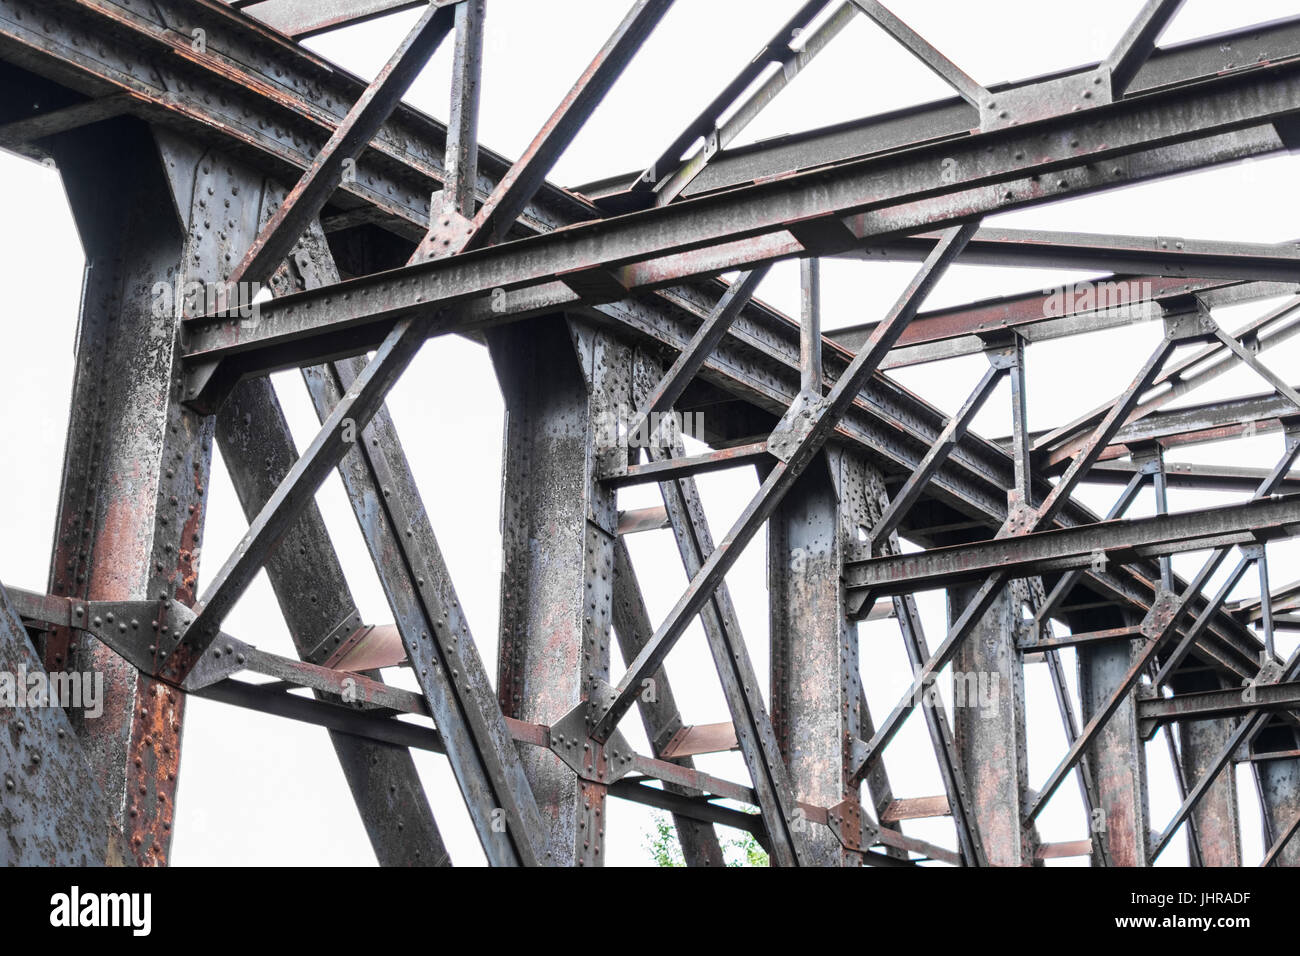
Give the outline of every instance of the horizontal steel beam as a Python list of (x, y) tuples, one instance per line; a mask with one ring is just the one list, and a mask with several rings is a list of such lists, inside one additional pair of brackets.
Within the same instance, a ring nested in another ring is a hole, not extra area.
[(1256, 422), (1259, 433), (1276, 428), (1282, 420), (1300, 416), (1300, 412), (1293, 403), (1273, 393), (1230, 398), (1172, 410), (1153, 412), (1125, 426), (1117, 433), (1113, 444), (1127, 446), (1153, 441), (1164, 443), (1171, 438), (1196, 437), (1202, 441), (1236, 437), (1243, 427)]
[[(1252, 492), (1269, 474), (1268, 469), (1231, 466), (1203, 465), (1180, 462), (1165, 463), (1166, 480), (1167, 486), (1201, 490), (1239, 492)], [(1144, 466), (1129, 461), (1110, 460), (1098, 462), (1090, 471), (1086, 480), (1090, 483), (1103, 483), (1124, 484)], [(1277, 493), (1300, 493), (1300, 476), (1281, 480)]]
[(1089, 566), (1098, 562), (1115, 563), (1228, 545), (1247, 544), (1270, 538), (1292, 537), (1300, 532), (1300, 495), (1289, 495), (1216, 508), (1134, 519), (1124, 519), (912, 553), (845, 562), (846, 585), (852, 589), (869, 589), (874, 595), (895, 594), (946, 586), (1001, 570), (1019, 578)]
[[(915, 150), (901, 157), (855, 159), (836, 166), (531, 238), (283, 298), (262, 305), (259, 321), (249, 329), (218, 315), (188, 321), (188, 364), (233, 361), (241, 374), (261, 373), (341, 351), (373, 347), (399, 318), (416, 313), (437, 314), (433, 334), (468, 331), (520, 314), (579, 304), (585, 297), (572, 289), (608, 288), (607, 298), (788, 257), (839, 251), (871, 236), (946, 225), (983, 213), (1033, 204), (1069, 193), (1114, 188), (1136, 179), (1129, 157), (1200, 139), (1209, 139), (1300, 115), (1300, 60), (1206, 82), (1191, 90), (1153, 94), (1090, 112), (1088, 120), (1071, 113), (1034, 124), (1034, 130), (1010, 128)], [(1177, 147), (1160, 175), (1201, 167), (1209, 153)], [(936, 195), (933, 168), (950, 162), (954, 173)]]
[[(1265, 244), (1193, 239), (1165, 236), (1136, 236), (993, 228), (981, 228), (962, 257), (965, 263), (1018, 268), (1041, 268), (1091, 270), (1127, 274), (1149, 274), (1199, 283), (1206, 279), (1300, 283), (1300, 243)], [(928, 233), (867, 242), (844, 256), (851, 258), (921, 261), (938, 240), (938, 234)], [(1129, 291), (1103, 282), (1102, 295), (1119, 299), (1117, 305), (1128, 304)], [(1082, 297), (1088, 283), (1081, 283), (1078, 292), (1066, 287), (1072, 298)], [(1043, 306), (1051, 306), (1050, 294)]]
[[(130, 112), (240, 155), (280, 181), (297, 181), (367, 87), (367, 83), (218, 0), (155, 0), (147, 5), (121, 0), (0, 0), (0, 59), (66, 87), (72, 94), (95, 98), (123, 92), (135, 99)], [(428, 227), (431, 194), (444, 184), (445, 125), (406, 105), (400, 105), (356, 162), (355, 175), (340, 183), (332, 202), (348, 223), (371, 222), (418, 241)], [(525, 212), (525, 227), (533, 231), (599, 215), (589, 202), (547, 183)], [(511, 164), (499, 154), (480, 147), (476, 196), (485, 198)], [(40, 27), (57, 11), (58, 26), (46, 31)], [(204, 31), (202, 49), (194, 42), (196, 30)]]
[(656, 482), (759, 463), (773, 460), (765, 440), (727, 448), (697, 455), (620, 467), (601, 475), (601, 479), (614, 488)]
[(934, 796), (894, 799), (879, 816), (882, 823), (892, 823), (907, 820), (951, 816), (951, 810), (947, 796), (942, 794)]
[(1274, 684), (1261, 683), (1243, 688), (1239, 687), (1139, 700), (1139, 717), (1144, 721), (1151, 721), (1158, 724), (1170, 721), (1200, 720), (1218, 717), (1237, 716), (1255, 711), (1266, 712), (1285, 710), (1300, 710), (1300, 681)]
[[(1240, 304), (1300, 292), (1300, 283), (1247, 282), (1200, 278), (1171, 278), (1155, 275), (1115, 274), (1099, 280), (1070, 283), (1054, 288), (993, 298), (960, 306), (924, 312), (916, 318), (882, 367), (887, 369), (935, 361), (984, 351), (987, 337), (1014, 330), (1031, 343), (1163, 319), (1162, 303), (1193, 293), (1210, 308)], [(861, 347), (874, 329), (875, 322), (842, 327), (826, 333), (828, 338), (852, 350)]]

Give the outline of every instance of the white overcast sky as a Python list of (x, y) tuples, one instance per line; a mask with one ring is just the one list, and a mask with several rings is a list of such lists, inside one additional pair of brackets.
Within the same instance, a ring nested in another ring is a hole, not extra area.
[[(0, 153), (0, 277), (9, 305), (0, 393), (0, 446), (9, 451), (0, 476), (0, 581), (30, 590), (46, 588), (69, 401), (83, 257), (57, 172)], [(188, 707), (173, 864), (374, 864), (372, 853), (324, 730), (191, 698)], [(388, 401), (483, 658), (495, 678), (502, 406), (486, 351), (460, 338), (430, 341)], [(556, 169), (552, 181), (569, 186), (644, 167), (752, 56), (797, 6), (796, 0), (679, 0)], [(1271, 242), (1298, 237), (1297, 158), (1284, 156), (987, 219), (989, 225)], [(509, 158), (522, 150), (627, 10), (625, 0), (488, 0), (480, 139)], [(892, 0), (888, 6), (977, 80), (988, 85), (1100, 60), (1141, 5), (1137, 0), (1046, 3), (1040, 0)], [(948, 88), (863, 17), (857, 19), (743, 134), (737, 145), (945, 97)], [(1032, 346), (1029, 353), (1030, 428), (1056, 425), (1120, 392), (1152, 349), (1162, 330), (1150, 324)], [(831, 329), (879, 318), (914, 271), (913, 264), (828, 262), (824, 266), (824, 327)], [(336, 476), (317, 496), (366, 621), (384, 624), (392, 619)], [(419, 13), (410, 11), (307, 41), (307, 46), (363, 77), (371, 78)], [(696, 624), (669, 658), (669, 675), (688, 724), (728, 719), (710, 659)], [(895, 621), (861, 626), (864, 685), (877, 720), (890, 711), (911, 679)], [(1161, 43), (1192, 38), (1298, 13), (1295, 0), (1188, 0)], [(1092, 277), (1086, 274), (958, 266), (951, 270), (928, 304), (935, 307)], [(765, 538), (758, 536), (728, 577), (756, 670), (768, 668)], [(438, 755), (416, 754), (441, 830), (457, 865), (484, 862), (452, 776)], [(1066, 746), (1044, 664), (1027, 666), (1030, 786), (1041, 784)], [(634, 536), (630, 543), (653, 619), (662, 621), (686, 583), (669, 531)], [(943, 792), (922, 720), (916, 716), (887, 752), (886, 762), (898, 797)], [(219, 457), (214, 464), (200, 584), (220, 566), (247, 527)], [(890, 373), (946, 413), (956, 409), (983, 372), (983, 358), (977, 356)], [(227, 620), (225, 630), (267, 650), (293, 654), (286, 630), (264, 574)], [(648, 811), (611, 799), (607, 823), (609, 864), (644, 864)], [(700, 478), (715, 538), (719, 539), (758, 485), (750, 472)], [(1282, 449), (1279, 436), (1171, 453), (1170, 460), (1271, 465)], [(1087, 834), (1076, 785), (1063, 785), (1039, 821), (1045, 841), (1080, 839)], [(445, 44), (408, 94), (408, 102), (437, 117), (446, 117), (451, 44)], [(1164, 742), (1158, 736), (1149, 746), (1151, 824), (1159, 831), (1177, 805)], [(313, 436), (317, 421), (296, 371), (274, 377), (300, 448)], [(772, 269), (758, 296), (792, 314), (798, 307), (798, 268), (787, 262)], [(1262, 853), (1254, 787), (1245, 768), (1239, 774), (1247, 864)], [(1266, 391), (1263, 381), (1240, 369), (1197, 391), (1189, 401)], [(1009, 401), (1004, 384), (977, 418), (976, 430), (991, 438), (1009, 433)], [(1274, 585), (1300, 578), (1300, 551), (1286, 543), (1270, 546)], [(952, 847), (955, 843), (949, 820), (908, 822), (906, 832)], [(932, 647), (945, 628), (942, 594), (920, 596)], [(731, 753), (698, 759), (702, 768), (745, 782), (744, 762)], [(1171, 508), (1208, 507), (1235, 498), (1174, 490)], [(1300, 342), (1265, 353), (1267, 363), (1288, 378)], [(1231, 329), (1270, 308), (1267, 302), (1215, 313)], [(1104, 513), (1118, 489), (1084, 488), (1082, 499)], [(656, 504), (653, 487), (620, 496), (623, 508)], [(1164, 866), (1186, 861), (1181, 838), (1159, 860)], [(644, 752), (649, 750), (634, 716), (622, 726)], [(1149, 491), (1130, 514), (1152, 513)], [(1192, 555), (1175, 562), (1184, 575), (1200, 560)], [(389, 680), (414, 688), (408, 674), (390, 671)], [(1256, 593), (1250, 574), (1239, 594)]]

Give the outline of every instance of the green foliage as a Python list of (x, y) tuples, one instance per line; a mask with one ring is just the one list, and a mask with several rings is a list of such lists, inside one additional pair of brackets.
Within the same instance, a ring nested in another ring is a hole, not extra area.
[(725, 857), (730, 849), (737, 854), (738, 858), (734, 862), (728, 857), (728, 866), (768, 867), (770, 864), (768, 855), (758, 843), (752, 833), (744, 832), (739, 838), (729, 841), (723, 845)]
[(647, 847), (656, 867), (682, 867), (686, 865), (674, 827), (663, 814), (655, 813), (653, 822), (655, 832), (649, 836)]
[[(675, 828), (666, 815), (657, 812), (653, 818), (653, 832), (647, 836), (646, 845), (655, 866), (666, 867), (681, 867), (686, 866)], [(749, 832), (742, 832), (738, 837), (720, 842), (727, 867), (767, 867), (769, 863), (768, 855)]]

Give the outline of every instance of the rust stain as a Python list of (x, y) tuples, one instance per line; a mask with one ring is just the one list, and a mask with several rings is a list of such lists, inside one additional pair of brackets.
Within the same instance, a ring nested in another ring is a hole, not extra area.
[(125, 828), (129, 849), (139, 866), (165, 866), (173, 822), (179, 767), (181, 729), (185, 695), (180, 691), (141, 675), (138, 684), (139, 707), (134, 715), (129, 753)]

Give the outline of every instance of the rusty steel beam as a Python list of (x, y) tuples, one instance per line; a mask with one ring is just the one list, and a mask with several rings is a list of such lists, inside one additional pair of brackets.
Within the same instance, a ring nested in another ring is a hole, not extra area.
[[(1264, 815), (1264, 832), (1267, 849), (1261, 865), (1293, 867), (1300, 865), (1300, 845), (1295, 836), (1300, 823), (1300, 759), (1283, 759), (1254, 764)], [(1295, 746), (1297, 738), (1293, 728), (1283, 727), (1267, 727), (1259, 734), (1266, 746), (1278, 747)]]
[[(188, 637), (168, 666), (182, 676), (209, 647), (221, 620), (242, 593), (280, 536), (330, 470), (345, 456), (348, 428), (365, 426), (382, 404), (385, 395), (413, 359), (427, 334), (430, 317), (400, 320), (322, 424), (320, 432), (268, 502), (208, 590), (202, 610), (188, 628)], [(645, 0), (636, 5), (580, 79), (523, 157), (517, 161), (476, 219), (463, 230), (456, 250), (495, 230), (492, 211), (501, 209), (512, 222), (539, 186), (549, 168), (586, 121), (627, 64), (638, 42), (665, 11), (671, 0)], [(351, 130), (365, 131), (390, 115), (400, 93), (455, 21), (451, 7), (430, 8), (322, 150), (317, 164), (305, 174), (294, 191), (304, 198), (293, 215), (316, 214), (326, 197), (316, 184), (325, 181), (318, 174), (325, 164), (337, 163), (360, 146), (349, 138)], [(235, 275), (256, 275), (268, 267), (257, 260), (301, 234), (302, 225), (285, 214), (289, 200), (281, 204)], [(207, 405), (218, 404), (229, 384), (216, 396), (207, 396)], [(223, 380), (210, 366), (205, 374)], [(477, 91), (463, 88), (465, 96)]]
[[(535, 803), (510, 739), (398, 437), (387, 409), (381, 407), (369, 424), (359, 430), (355, 446), (339, 467), (344, 486), (396, 620), (406, 660), (412, 662), (486, 855), (492, 863), (536, 863), (540, 826)], [(364, 368), (354, 359), (303, 371), (318, 418), (325, 421)], [(294, 258), (296, 273), (307, 288), (338, 277), (319, 229), (300, 246)]]
[[(1021, 818), (1028, 788), (1023, 676), (1015, 643), (1022, 601), (1024, 584), (1009, 584), (979, 620), (953, 661), (953, 733), (962, 771), (971, 784), (969, 802), (973, 824), (978, 827), (988, 866), (1031, 866), (1038, 840), (1034, 827), (1022, 827)], [(949, 591), (948, 616), (950, 624), (956, 622), (974, 595), (972, 589), (955, 587)]]
[[(968, 103), (955, 96), (947, 100), (932, 102), (822, 129), (806, 131), (736, 149), (719, 151), (682, 193), (684, 199), (799, 170), (830, 164), (858, 154), (884, 154), (926, 143), (966, 136), (981, 124), (979, 113)], [(1289, 56), (1300, 50), (1300, 18), (1291, 18), (1181, 43), (1154, 51), (1129, 88), (1129, 97), (1220, 75)], [(635, 193), (640, 174), (631, 172), (581, 187), (582, 193), (612, 205), (626, 193)], [(996, 84), (988, 88), (990, 93), (1016, 90), (1047, 80), (1062, 78), (1089, 80), (1097, 75), (1103, 64), (1095, 63), (1077, 66), (1046, 77)], [(704, 129), (696, 128), (692, 136), (704, 135)]]
[[(770, 612), (772, 722), (795, 792), (801, 800), (826, 806), (839, 805), (844, 816), (860, 829), (859, 787), (849, 779), (847, 741), (860, 735), (860, 667), (856, 626), (850, 622), (839, 572), (845, 541), (865, 519), (868, 474), (861, 463), (830, 452), (798, 480), (770, 518), (768, 532), (768, 580)], [(862, 865), (856, 852), (830, 832), (810, 833), (807, 841), (808, 863), (816, 865)]]
[[(1204, 384), (1237, 367), (1238, 358), (1231, 353), (1226, 341), (1213, 342), (1169, 367), (1153, 383), (1163, 389), (1139, 405), (1131, 414), (1126, 426), (1135, 429), (1130, 435), (1135, 439), (1144, 433), (1144, 420), (1158, 409)], [(1290, 298), (1286, 303), (1233, 332), (1233, 339), (1251, 342), (1253, 347), (1262, 350), (1285, 341), (1300, 331), (1300, 322), (1295, 314), (1300, 303)], [(1078, 449), (1081, 434), (1105, 411), (1103, 406), (1070, 423), (1035, 439), (1034, 449), (1045, 465), (1054, 466), (1071, 458)], [(1200, 298), (1199, 306), (1209, 309), (1206, 301)]]
[[(353, 736), (332, 730), (331, 738), (380, 865), (451, 865), (410, 755), (399, 748), (364, 743)], [(329, 660), (340, 643), (360, 626), (361, 620), (318, 509), (309, 506), (265, 566), (294, 643), (303, 659), (321, 664)], [(297, 450), (269, 379), (242, 382), (222, 409), (215, 428), (218, 444), (247, 519), (252, 520), (296, 459)], [(301, 600), (305, 592), (313, 600)]]
[(1253, 695), (1244, 695), (1239, 688), (1229, 688), (1191, 693), (1176, 694), (1172, 697), (1141, 700), (1138, 710), (1140, 718), (1157, 724), (1170, 721), (1193, 721), (1216, 717), (1233, 716), (1250, 712), (1300, 709), (1300, 684), (1290, 682), (1261, 685)]
[[(1069, 754), (1085, 754), (1095, 782), (1096, 796), (1090, 827), (1112, 866), (1130, 867), (1147, 865), (1149, 842), (1149, 814), (1146, 789), (1146, 752), (1139, 734), (1136, 706), (1137, 692), (1128, 679), (1139, 651), (1129, 641), (1085, 646), (1079, 648), (1078, 677), (1083, 729), (1070, 745)], [(1027, 806), (1024, 818), (1031, 821), (1058, 775), (1054, 774)]]
[(918, 466), (890, 501), (885, 511), (871, 528), (868, 544), (872, 549), (896, 531), (908, 511), (922, 495), (928, 483), (969, 427), (970, 423), (1004, 376), (1006, 369), (994, 366), (987, 370), (972, 392), (931, 446)]
[(1140, 12), (1103, 63), (1103, 67), (1110, 72), (1111, 97), (1118, 99), (1123, 96), (1153, 52), (1159, 36), (1181, 7), (1184, 0), (1147, 0)]
[[(392, 422), (383, 408), (358, 433), (358, 441), (339, 467), (343, 483), (396, 620), (406, 652), (444, 742), (452, 768), (488, 860), (497, 865), (528, 865), (540, 862), (541, 824), (534, 798), (494, 697), (493, 692)], [(325, 421), (363, 369), (353, 361), (310, 370), (305, 376), (318, 415)]]
[(955, 89), (960, 96), (977, 109), (986, 109), (989, 92), (953, 63), (877, 0), (851, 0), (857, 7), (938, 76)]
[[(176, 150), (141, 127), (99, 124), (63, 134), (52, 144), (85, 249), (87, 262), (60, 499), (49, 583), (49, 593), (91, 599), (195, 603), (214, 423), (179, 406), (174, 388), (181, 308), (175, 293), (185, 282), (219, 280), (225, 267), (219, 238), (194, 215), (193, 189), (213, 190), (209, 198), (229, 196), (237, 185), (221, 167), (192, 150)], [(44, 641), (43, 655), (49, 671), (100, 672), (114, 708), (97, 720), (72, 719), (77, 738), (105, 794), (112, 821), (122, 830), (128, 855), (139, 865), (164, 865), (169, 859), (186, 695), (141, 673), (98, 640), (56, 627)], [(159, 646), (166, 647), (171, 637), (157, 631)]]
[[(987, 336), (1014, 329), (1028, 344), (1163, 319), (1164, 304), (1193, 293), (1210, 308), (1248, 303), (1273, 296), (1293, 295), (1300, 287), (1290, 283), (1252, 282), (1198, 278), (1171, 278), (1163, 276), (1114, 274), (1098, 280), (1064, 284), (1052, 289), (1002, 296), (969, 304), (920, 313), (881, 368), (897, 368), (982, 352), (987, 348)], [(870, 333), (874, 323), (841, 327), (828, 333), (827, 337), (849, 349), (857, 349)]]
[[(1288, 748), (1294, 739), (1291, 728), (1283, 728), (1283, 734), (1265, 736), (1270, 714), (1252, 711), (1241, 718), (1213, 756), (1203, 762), (1204, 772), (1191, 787), (1180, 806), (1164, 829), (1151, 842), (1150, 858), (1153, 862), (1165, 848), (1187, 817), (1214, 788), (1220, 774), (1243, 744), (1264, 736), (1261, 749), (1267, 750)], [(1300, 679), (1300, 654), (1294, 653), (1284, 665), (1275, 669), (1272, 663), (1248, 684), (1256, 691), (1273, 682), (1289, 682)], [(1285, 759), (1278, 761), (1282, 766), (1278, 774), (1281, 779), (1277, 795), (1282, 800), (1290, 799), (1295, 792), (1288, 780), (1298, 762)], [(1284, 746), (1278, 747), (1279, 735)]]
[[(748, 302), (769, 271), (765, 266), (743, 274), (728, 289), (686, 347), (638, 407), (628, 426), (629, 435), (637, 435), (653, 414), (666, 412), (672, 408)], [(820, 358), (820, 341), (816, 350)]]
[[(618, 394), (607, 377), (583, 361), (591, 352), (577, 348), (562, 318), (500, 330), (489, 339), (489, 347), (505, 401), (508, 423), (503, 471), (502, 580), (497, 692), (502, 711), (510, 717), (554, 725), (589, 693), (594, 680), (608, 677), (616, 516), (613, 492), (602, 488), (592, 475), (595, 419), (604, 403), (616, 404)], [(521, 755), (544, 822), (546, 861), (559, 865), (598, 864), (602, 851), (605, 786), (581, 778), (549, 752), (532, 752)], [(611, 379), (628, 359), (611, 356), (603, 362)]]
[[(1217, 547), (1210, 555), (1182, 594), (1164, 591), (1142, 622), (1143, 632), (1151, 639), (1140, 651), (1137, 647), (1120, 648), (1129, 663), (1124, 671), (1124, 659), (1108, 661), (1103, 682), (1110, 689), (1096, 694), (1095, 711), (1079, 736), (1043, 786), (1026, 814), (1026, 823), (1034, 819), (1087, 746), (1095, 739), (1099, 743), (1122, 740), (1131, 764), (1135, 750), (1140, 757), (1141, 748), (1132, 746), (1128, 740), (1130, 728), (1135, 726), (1135, 687), (1142, 673), (1156, 662), (1157, 654), (1166, 648), (1177, 631), (1177, 620), (1189, 610), (1192, 599), (1205, 585), (1227, 555), (1229, 547)], [(1140, 857), (1134, 865), (1144, 865), (1158, 849), (1149, 854), (1144, 850), (1150, 834), (1142, 817), (1131, 803), (1121, 811), (1133, 834), (1119, 845), (1123, 853), (1136, 852)], [(1222, 589), (1213, 601), (1198, 616), (1196, 622), (1180, 642), (1153, 681), (1156, 687), (1167, 678), (1172, 663), (1182, 657), (1215, 609), (1222, 606), (1228, 590)], [(1300, 451), (1300, 442), (1289, 441), (1283, 455), (1269, 478), (1256, 491), (1256, 499), (1267, 498)], [(1122, 714), (1118, 725), (1110, 720), (1117, 712)]]
[(1249, 544), (1268, 537), (1288, 538), (1300, 533), (1300, 496), (1288, 495), (1207, 509), (1136, 519), (1125, 519), (905, 554), (859, 559), (845, 569), (849, 587), (883, 595), (941, 587), (980, 576), (1002, 567), (1019, 577), (1090, 566), (1103, 554), (1108, 562), (1119, 562), (1235, 544)]
[[(946, 804), (954, 822), (963, 861), (969, 866), (986, 866), (988, 862), (979, 825), (975, 819), (974, 798), (960, 752), (942, 700), (936, 695), (931, 695), (923, 712), (946, 794)], [(898, 622), (913, 675), (923, 667), (930, 654), (915, 597), (909, 594), (891, 598), (890, 602)], [(891, 532), (881, 541), (876, 534), (891, 513), (891, 500), (882, 488), (878, 496), (880, 513), (870, 531), (864, 530), (869, 543), (884, 553), (897, 553), (902, 549), (897, 533)], [(876, 734), (864, 702), (861, 707), (864, 715), (860, 721), (861, 739), (871, 739)], [(851, 555), (844, 553), (840, 557), (840, 586), (847, 592), (845, 571)], [(878, 763), (869, 773), (867, 779), (884, 772), (883, 763)]]
[[(1190, 283), (1207, 284), (1206, 279), (1293, 285), (1300, 279), (1300, 250), (1295, 243), (1267, 244), (1190, 239), (995, 228), (985, 227), (972, 240), (963, 256), (971, 264), (1032, 268), (1074, 269), (1181, 279), (1180, 289)], [(855, 258), (922, 261), (939, 239), (938, 234), (926, 233), (864, 242), (847, 255)], [(1099, 294), (1121, 298), (1120, 306), (1142, 301), (1143, 288), (1139, 285), (1134, 291), (1101, 289)], [(1065, 311), (1064, 293), (1059, 303), (1052, 303), (1050, 295), (1041, 298), (1045, 309), (1042, 318), (1049, 318), (1052, 305)], [(1070, 298), (1083, 298), (1081, 291)]]
[[(1089, 440), (1087, 451), (1078, 457), (1056, 485), (1036, 508), (1026, 503), (1018, 510), (1013, 507), (998, 537), (1018, 537), (1031, 532), (1042, 523), (1050, 520), (1064, 507), (1075, 485), (1083, 476), (1132, 406), (1147, 388), (1173, 349), (1175, 339), (1171, 332), (1157, 347), (1129, 386), (1116, 400)], [(919, 703), (918, 696), (938, 670), (950, 662), (971, 630), (996, 599), (1000, 591), (1012, 577), (1011, 572), (1000, 569), (989, 574), (975, 591), (951, 626), (945, 639), (923, 667), (917, 670), (911, 688), (857, 757), (857, 774), (866, 772), (897, 733), (903, 721)], [(1086, 740), (1087, 727), (1083, 736), (1071, 746), (1071, 754), (1076, 754)], [(1041, 806), (1044, 797), (1037, 798), (1037, 806)]]
[[(695, 119), (691, 121), (636, 180), (629, 191), (634, 195), (653, 192), (657, 206), (670, 202), (685, 189), (711, 159), (729, 144), (757, 115), (856, 14), (848, 2), (841, 3), (811, 37), (806, 38), (797, 51), (791, 44), (829, 4), (831, 0), (806, 0)], [(761, 86), (746, 97), (753, 84), (760, 79), (773, 63), (781, 68), (771, 72)], [(700, 138), (705, 142), (686, 159), (683, 154)]]
[(673, 0), (635, 0), (628, 12), (601, 49), (472, 219), (458, 217), (456, 222), (435, 220), (410, 261), (417, 262), (503, 239), (544, 182), (554, 164), (568, 147), (593, 111), (625, 69), (641, 45), (672, 6)]
[(486, 5), (485, 0), (473, 0), (456, 6), (452, 83), (446, 137), (444, 187), (430, 199), (431, 221), (437, 206), (468, 219), (475, 214), (479, 154), (478, 127)]
[[(497, 318), (545, 302), (551, 307), (580, 299), (556, 274), (613, 275), (613, 285), (625, 290), (652, 287), (784, 257), (840, 251), (872, 235), (944, 225), (962, 217), (1043, 201), (1042, 182), (1025, 178), (1047, 166), (1064, 163), (1067, 171), (1051, 175), (1070, 189), (1070, 168), (1105, 166), (1109, 180), (1093, 181), (1090, 171), (1087, 188), (1107, 188), (1133, 181), (1123, 157), (1168, 145), (1168, 137), (1217, 135), (1248, 124), (1281, 120), (1300, 109), (1284, 65), (1259, 69), (1249, 77), (1227, 78), (1198, 87), (1197, 109), (1192, 114), (1160, 108), (1161, 93), (1112, 106), (1116, 113), (1081, 130), (1073, 113), (1054, 120), (1074, 137), (1047, 155), (1035, 147), (1036, 163), (1023, 158), (1031, 146), (1018, 131), (983, 133), (960, 143), (920, 149), (914, 158), (848, 161), (829, 170), (800, 174), (568, 231), (562, 236), (540, 236), (462, 262), (454, 272), (429, 262), (409, 268), (398, 285), (396, 275), (342, 286), (327, 307), (321, 294), (294, 297), (268, 307), (253, 334), (238, 334), (214, 320), (192, 323), (191, 361), (237, 360), (248, 372), (272, 367), (276, 347), (292, 341), (300, 355), (307, 341), (328, 340), (342, 329), (371, 325), (371, 339), (402, 315), (431, 308), (472, 305)], [(945, 185), (944, 195), (922, 198), (913, 190), (940, 158), (952, 158), (958, 170), (971, 170)], [(474, 307), (438, 324), (442, 331), (459, 331), (474, 321)], [(498, 296), (495, 305), (482, 301), (495, 288), (521, 290), (517, 299)], [(975, 186), (992, 180), (1009, 187), (1003, 192)], [(988, 139), (993, 151), (978, 148)], [(708, 254), (694, 251), (710, 244)]]

